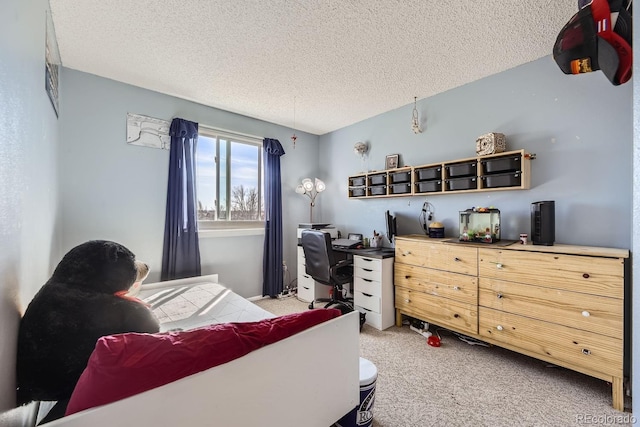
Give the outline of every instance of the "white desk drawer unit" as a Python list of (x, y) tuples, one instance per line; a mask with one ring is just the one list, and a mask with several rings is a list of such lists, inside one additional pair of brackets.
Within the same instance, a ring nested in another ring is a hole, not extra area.
[(393, 257), (385, 258), (376, 258), (358, 255), (354, 255), (354, 304), (358, 310), (366, 313), (366, 323), (379, 330), (384, 330), (393, 325), (395, 320), (393, 278)]
[(328, 298), (330, 293), (331, 287), (318, 283), (316, 284), (315, 280), (305, 272), (305, 260), (303, 248), (299, 245), (298, 249), (297, 276), (297, 298), (302, 301), (309, 302), (319, 298)]

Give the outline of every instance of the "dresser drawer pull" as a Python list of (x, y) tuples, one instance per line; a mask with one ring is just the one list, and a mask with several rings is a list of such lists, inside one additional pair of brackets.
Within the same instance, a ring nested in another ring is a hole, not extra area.
[(497, 269), (501, 269), (503, 268), (503, 264), (499, 263), (496, 263), (496, 267)]
[(583, 278), (587, 279), (591, 276), (587, 273), (584, 273), (583, 276)]
[(405, 251), (407, 252), (402, 253), (402, 256), (406, 256), (411, 254), (411, 252), (409, 251)]
[(456, 258), (455, 256), (454, 261), (458, 262), (462, 260), (461, 259), (457, 257)]
[(371, 262), (374, 260), (372, 259), (366, 258), (362, 258), (363, 261)]
[(582, 315), (585, 317), (589, 317), (590, 316), (590, 312), (585, 310), (586, 311), (582, 311)]
[(501, 293), (497, 293), (496, 295), (498, 299), (502, 299), (503, 298), (503, 294)]
[(373, 280), (364, 278), (360, 278), (364, 281), (369, 282), (373, 282)]
[(409, 299), (405, 299), (406, 304), (407, 303), (410, 303), (412, 301)]
[(368, 294), (363, 292), (362, 294), (365, 296), (370, 297), (374, 296), (372, 294)]
[(371, 272), (374, 270), (370, 269), (363, 268), (364, 271)]
[(453, 290), (459, 290), (460, 289), (459, 286), (453, 286)]
[(409, 279), (412, 277), (409, 275), (405, 275), (405, 279)]
[(499, 325), (497, 325), (496, 328), (497, 330), (501, 331), (503, 330), (503, 326)]
[(585, 355), (590, 355), (591, 353), (592, 352), (588, 349), (582, 349), (582, 353)]

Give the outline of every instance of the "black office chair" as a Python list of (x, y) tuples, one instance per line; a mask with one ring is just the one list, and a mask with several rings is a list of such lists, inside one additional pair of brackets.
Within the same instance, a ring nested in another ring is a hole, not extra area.
[(311, 276), (314, 280), (322, 284), (333, 287), (331, 298), (320, 298), (316, 299), (309, 304), (310, 309), (314, 309), (314, 303), (321, 302), (326, 302), (325, 308), (335, 306), (344, 312), (354, 310), (353, 299), (344, 297), (343, 292), (343, 286), (353, 282), (353, 267), (351, 259), (338, 260), (333, 250), (330, 235), (318, 230), (303, 230), (301, 236), (301, 241), (305, 257), (306, 273)]

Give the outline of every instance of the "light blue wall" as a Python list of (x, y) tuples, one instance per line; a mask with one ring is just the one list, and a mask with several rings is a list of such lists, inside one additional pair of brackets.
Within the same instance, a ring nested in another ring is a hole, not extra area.
[(45, 74), (45, 12), (48, 8), (47, 0), (3, 0), (0, 16), (0, 413), (15, 405), (15, 352), (19, 317), (35, 292), (49, 277), (53, 260), (58, 256), (57, 222), (58, 218), (56, 160), (58, 145), (58, 122), (44, 88)]
[[(290, 225), (306, 220), (308, 211), (304, 201), (294, 192), (295, 184), (308, 175), (314, 175), (318, 160), (318, 137), (298, 131), (297, 149), (291, 148), (292, 129), (209, 107), (70, 69), (64, 69), (63, 80), (65, 88), (61, 134), (62, 147), (60, 169), (63, 237), (62, 244), (65, 251), (82, 242), (92, 239), (108, 239), (118, 241), (131, 249), (137, 257), (149, 263), (152, 269), (148, 282), (159, 280), (161, 267), (169, 151), (128, 145), (126, 141), (126, 116), (128, 112), (169, 120), (180, 117), (206, 125), (248, 134), (279, 139), (287, 152), (281, 159), (282, 167), (284, 240), (290, 243), (295, 240), (295, 228)], [(263, 235), (235, 237), (201, 237), (202, 274), (219, 273), (220, 281), (242, 296), (249, 297), (262, 295), (262, 271)], [(296, 263), (296, 247), (288, 244), (284, 252), (285, 260), (289, 266)]]
[[(374, 230), (384, 230), (384, 211), (388, 209), (396, 214), (400, 234), (422, 233), (418, 219), (423, 202), (427, 199), (435, 208), (435, 220), (443, 222), (448, 236), (457, 237), (458, 212), (474, 206), (494, 206), (501, 210), (503, 238), (517, 239), (520, 232), (530, 232), (530, 203), (541, 200), (556, 200), (556, 243), (631, 248), (632, 183), (632, 85), (614, 86), (599, 72), (576, 76), (564, 76), (550, 56), (545, 58), (417, 102), (424, 133), (415, 135), (410, 126), (413, 103), (320, 137), (320, 173), (329, 176), (328, 189), (322, 196), (322, 210), (324, 218), (340, 226), (343, 230), (371, 235)], [(356, 141), (368, 141), (371, 146), (369, 164), (370, 169), (383, 169), (385, 155), (399, 153), (405, 165), (418, 165), (474, 157), (476, 137), (488, 132), (503, 132), (507, 137), (507, 150), (524, 149), (538, 156), (532, 163), (531, 189), (527, 191), (507, 191), (359, 200), (347, 198), (347, 177), (361, 171), (361, 161), (351, 150)]]

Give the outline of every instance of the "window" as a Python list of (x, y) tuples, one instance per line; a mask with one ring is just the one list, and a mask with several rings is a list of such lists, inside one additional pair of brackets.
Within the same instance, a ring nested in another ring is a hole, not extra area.
[(263, 178), (262, 141), (256, 138), (231, 134), (200, 126), (196, 154), (196, 189), (199, 226), (201, 230), (212, 229), (236, 229), (259, 228), (264, 226)]

